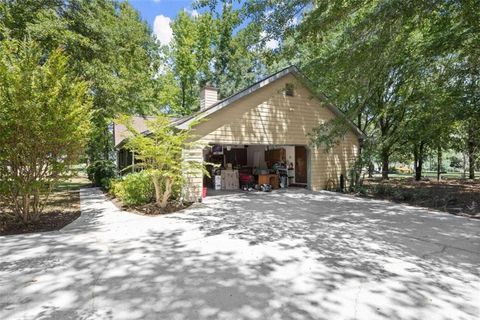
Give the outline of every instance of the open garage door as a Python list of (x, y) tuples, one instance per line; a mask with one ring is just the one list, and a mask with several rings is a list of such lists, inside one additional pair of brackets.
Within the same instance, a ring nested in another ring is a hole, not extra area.
[(230, 190), (237, 189), (248, 190), (253, 188), (258, 190), (262, 185), (270, 185), (273, 189), (293, 187), (306, 187), (308, 182), (308, 154), (305, 146), (285, 145), (232, 145), (212, 144), (204, 149), (204, 160), (212, 165), (207, 168), (211, 176), (204, 176), (204, 187), (211, 188), (217, 190)]
[(307, 184), (307, 151), (305, 147), (303, 146), (295, 146), (295, 183), (302, 184)]

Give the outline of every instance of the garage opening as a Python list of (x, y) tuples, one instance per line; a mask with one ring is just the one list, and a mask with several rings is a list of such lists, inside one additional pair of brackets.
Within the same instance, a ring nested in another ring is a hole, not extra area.
[(294, 187), (299, 187), (303, 188), (307, 187), (308, 179), (308, 159), (306, 146), (296, 145), (230, 145), (212, 144), (204, 149), (204, 159), (208, 164), (207, 169), (210, 173), (210, 177), (204, 175), (203, 186), (216, 191), (225, 190), (242, 190), (246, 191), (276, 189), (284, 189)]

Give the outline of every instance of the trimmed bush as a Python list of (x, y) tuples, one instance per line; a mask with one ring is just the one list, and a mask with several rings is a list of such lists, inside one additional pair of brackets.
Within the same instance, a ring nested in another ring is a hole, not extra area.
[(141, 205), (146, 204), (152, 201), (154, 194), (154, 188), (151, 176), (147, 172), (143, 171), (141, 172), (128, 174), (121, 179), (112, 181), (111, 186), (111, 191), (113, 195), (120, 199), (125, 205)]
[(89, 179), (93, 182), (95, 186), (103, 187), (108, 189), (110, 185), (110, 180), (115, 177), (115, 165), (113, 162), (106, 160), (97, 160), (91, 165), (87, 167), (86, 171)]

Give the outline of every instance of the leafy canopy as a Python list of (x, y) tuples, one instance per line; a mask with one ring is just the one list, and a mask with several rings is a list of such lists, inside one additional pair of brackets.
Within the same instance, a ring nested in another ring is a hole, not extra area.
[[(128, 140), (125, 147), (133, 152), (138, 162), (133, 165), (142, 169), (151, 176), (155, 189), (155, 198), (158, 205), (163, 208), (167, 206), (169, 200), (172, 198), (174, 190), (181, 190), (190, 176), (194, 176), (198, 172), (208, 174), (203, 163), (187, 159), (184, 154), (188, 149), (198, 147), (198, 142), (192, 142), (193, 134), (191, 129), (179, 130), (171, 125), (171, 118), (160, 114), (153, 120), (147, 121), (148, 135), (143, 134), (133, 127), (131, 117), (125, 116), (119, 118), (118, 123), (124, 124), (132, 135)], [(131, 166), (125, 169), (131, 169)]]
[(91, 100), (88, 95), (88, 83), (79, 79), (69, 70), (67, 57), (62, 49), (56, 49), (46, 53), (38, 43), (27, 38), (23, 41), (4, 39), (0, 44), (0, 196), (5, 197), (12, 206), (15, 213), (25, 222), (38, 219), (49, 193), (56, 182), (67, 175), (69, 166), (75, 163), (84, 150), (90, 128)]
[(89, 93), (92, 98), (94, 115), (92, 119), (93, 125), (87, 151), (91, 162), (100, 159), (109, 159), (113, 147), (111, 135), (108, 129), (110, 122), (120, 113), (146, 115), (158, 109), (159, 93), (156, 77), (159, 67), (159, 48), (148, 25), (141, 18), (138, 12), (126, 1), (104, 0), (11, 0), (0, 2), (0, 16), (4, 27), (0, 31), (0, 39), (9, 34), (12, 38), (20, 40), (29, 35), (47, 52), (60, 48), (69, 56), (69, 67), (76, 75), (89, 83)]

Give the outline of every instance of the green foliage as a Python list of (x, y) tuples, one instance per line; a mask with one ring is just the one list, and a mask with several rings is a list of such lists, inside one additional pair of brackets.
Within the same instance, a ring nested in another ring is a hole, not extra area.
[(172, 126), (169, 118), (163, 115), (159, 115), (153, 120), (147, 121), (147, 127), (150, 133), (147, 137), (132, 126), (130, 117), (125, 116), (119, 119), (118, 122), (124, 124), (132, 135), (129, 139), (125, 146), (136, 154), (136, 159), (140, 160), (135, 166), (143, 169), (151, 177), (155, 190), (155, 198), (156, 202), (160, 207), (164, 208), (172, 197), (175, 189), (181, 189), (190, 175), (201, 173), (208, 174), (203, 163), (184, 159), (183, 152), (188, 149), (198, 147), (197, 143), (191, 142), (193, 135), (191, 129), (179, 130)]
[[(470, 178), (474, 176), (473, 169), (480, 151), (480, 72), (480, 23), (480, 6), (478, 1), (428, 1), (404, 0), (371, 1), (254, 0), (245, 2), (243, 8), (253, 23), (282, 38), (281, 49), (271, 57), (272, 65), (284, 65), (297, 62), (320, 92), (324, 92), (347, 116), (352, 121), (374, 141), (374, 151), (382, 163), (384, 172), (383, 177), (388, 178), (389, 163), (396, 158), (407, 158), (414, 162), (420, 178), (423, 161), (427, 154), (434, 152), (441, 154), (442, 149), (455, 148), (468, 152), (470, 167)], [(341, 123), (332, 122), (320, 126), (313, 134), (315, 144), (322, 144), (328, 149), (342, 137)], [(215, 6), (219, 0), (201, 0), (201, 5)], [(291, 23), (294, 18), (301, 21), (296, 26)]]
[(375, 154), (374, 153), (374, 145), (368, 140), (364, 140), (366, 141), (362, 141), (361, 152), (349, 170), (348, 175), (349, 183), (349, 187), (350, 191), (355, 192), (363, 192), (364, 190), (362, 189), (364, 177), (365, 174), (364, 169), (367, 168), (367, 172), (371, 177)]
[(455, 156), (451, 156), (450, 158), (450, 162), (449, 166), (452, 168), (459, 169), (463, 167), (463, 160)]
[(259, 58), (254, 46), (258, 40), (259, 32), (258, 28), (246, 28), (235, 33), (235, 30), (242, 22), (239, 12), (233, 9), (232, 4), (224, 3), (221, 7), (221, 12), (205, 12), (195, 17), (191, 16), (185, 11), (181, 11), (172, 23), (173, 38), (171, 44), (167, 47), (162, 48), (165, 69), (160, 80), (162, 89), (161, 102), (164, 110), (174, 115), (187, 115), (199, 109), (199, 89), (208, 84), (218, 88), (220, 98), (224, 98), (249, 85), (260, 75), (257, 67)]
[(115, 164), (111, 161), (107, 160), (97, 160), (92, 164), (88, 166), (86, 170), (89, 180), (93, 182), (95, 186), (101, 187), (108, 188), (110, 184), (110, 180), (116, 176), (115, 168)]
[(108, 126), (118, 113), (137, 114), (147, 114), (158, 108), (158, 83), (154, 78), (158, 71), (159, 61), (159, 53), (158, 46), (148, 26), (127, 1), (105, 0), (73, 0), (69, 1), (57, 0), (14, 0), (0, 2), (0, 14), (4, 27), (0, 29), (0, 39), (7, 34), (17, 39), (22, 39), (28, 35), (38, 42), (46, 52), (61, 47), (69, 57), (69, 69), (79, 77), (89, 82), (89, 93), (92, 97), (94, 114), (91, 134), (87, 150), (90, 161), (101, 159), (109, 159), (112, 149), (112, 139)]
[(117, 197), (126, 205), (141, 205), (149, 203), (153, 199), (154, 195), (154, 187), (152, 182), (152, 178), (146, 170), (141, 172), (128, 174), (120, 179), (118, 180), (113, 180), (112, 183), (111, 192)]
[(380, 184), (375, 185), (373, 189), (373, 193), (380, 196), (384, 196), (386, 197), (391, 196), (394, 194), (395, 190), (392, 186), (387, 184), (382, 183), (378, 183)]
[(68, 175), (69, 166), (75, 163), (82, 153), (90, 130), (91, 102), (87, 94), (88, 83), (77, 78), (69, 69), (67, 57), (62, 49), (56, 49), (46, 53), (37, 42), (27, 39), (22, 41), (3, 39), (0, 45), (0, 182), (2, 194), (12, 206), (17, 216), (25, 222), (38, 219), (46, 200), (56, 182)]
[(350, 192), (356, 193), (362, 195), (362, 196), (366, 196), (368, 193), (368, 188), (367, 188), (363, 185), (355, 185), (350, 188)]
[(341, 138), (348, 132), (349, 128), (345, 118), (339, 117), (323, 124), (321, 124), (312, 130), (309, 134), (311, 144), (317, 147), (324, 147), (325, 152), (329, 152), (333, 147), (339, 143)]

